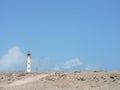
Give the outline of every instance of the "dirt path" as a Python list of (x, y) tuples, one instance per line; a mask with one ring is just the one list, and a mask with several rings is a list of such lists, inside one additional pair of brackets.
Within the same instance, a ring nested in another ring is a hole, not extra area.
[(46, 75), (39, 75), (33, 76), (31, 77), (30, 75), (30, 77), (19, 80), (15, 81), (10, 84), (9, 84), (6, 86), (4, 87), (10, 87), (14, 86), (23, 85), (27, 83), (30, 83), (38, 80), (44, 77), (48, 76), (48, 74), (44, 74)]

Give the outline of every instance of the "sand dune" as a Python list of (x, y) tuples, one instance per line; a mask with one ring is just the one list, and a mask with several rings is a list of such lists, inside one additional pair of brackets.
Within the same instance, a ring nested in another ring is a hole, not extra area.
[(120, 71), (114, 71), (109, 72), (103, 71), (98, 71), (84, 72), (77, 71), (73, 72), (58, 72), (40, 73), (28, 73), (20, 72), (0, 73), (0, 90), (120, 90)]

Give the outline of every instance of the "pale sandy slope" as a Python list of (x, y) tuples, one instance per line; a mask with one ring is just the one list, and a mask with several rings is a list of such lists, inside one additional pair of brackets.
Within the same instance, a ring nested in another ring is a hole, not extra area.
[(24, 78), (20, 80), (15, 81), (5, 86), (6, 87), (10, 87), (22, 85), (29, 83), (30, 83), (40, 80), (42, 78), (46, 77), (48, 75), (46, 74), (44, 75), (43, 73), (43, 75), (39, 75), (31, 76)]
[(113, 72), (97, 71), (93, 71), (95, 72), (76, 72), (66, 73), (62, 72), (44, 73), (20, 73), (22, 72), (14, 73), (1, 73), (0, 76), (0, 90), (120, 90), (120, 73), (119, 71)]

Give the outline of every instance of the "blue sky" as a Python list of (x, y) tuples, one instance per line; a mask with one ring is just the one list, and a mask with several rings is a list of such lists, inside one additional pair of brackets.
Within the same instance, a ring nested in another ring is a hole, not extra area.
[[(48, 67), (50, 63), (52, 66), (53, 64), (61, 69), (63, 69), (67, 62), (72, 60), (78, 62), (84, 63), (84, 65), (78, 64), (79, 70), (87, 65), (93, 67), (105, 70), (120, 70), (120, 0), (0, 0), (0, 61), (4, 61), (3, 57), (8, 54), (8, 50), (14, 51), (16, 50), (18, 51), (25, 56), (27, 51), (31, 50), (32, 58), (38, 62), (36, 63), (43, 63), (40, 61), (46, 61), (44, 66)], [(14, 50), (10, 48), (18, 47)], [(9, 71), (10, 68), (6, 69)], [(12, 59), (9, 60), (12, 62)], [(48, 62), (53, 62), (51, 63)]]

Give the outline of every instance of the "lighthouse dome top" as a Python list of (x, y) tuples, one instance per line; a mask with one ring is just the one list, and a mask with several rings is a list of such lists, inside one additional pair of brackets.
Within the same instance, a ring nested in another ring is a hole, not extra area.
[(27, 55), (30, 56), (31, 56), (30, 52), (29, 50)]

